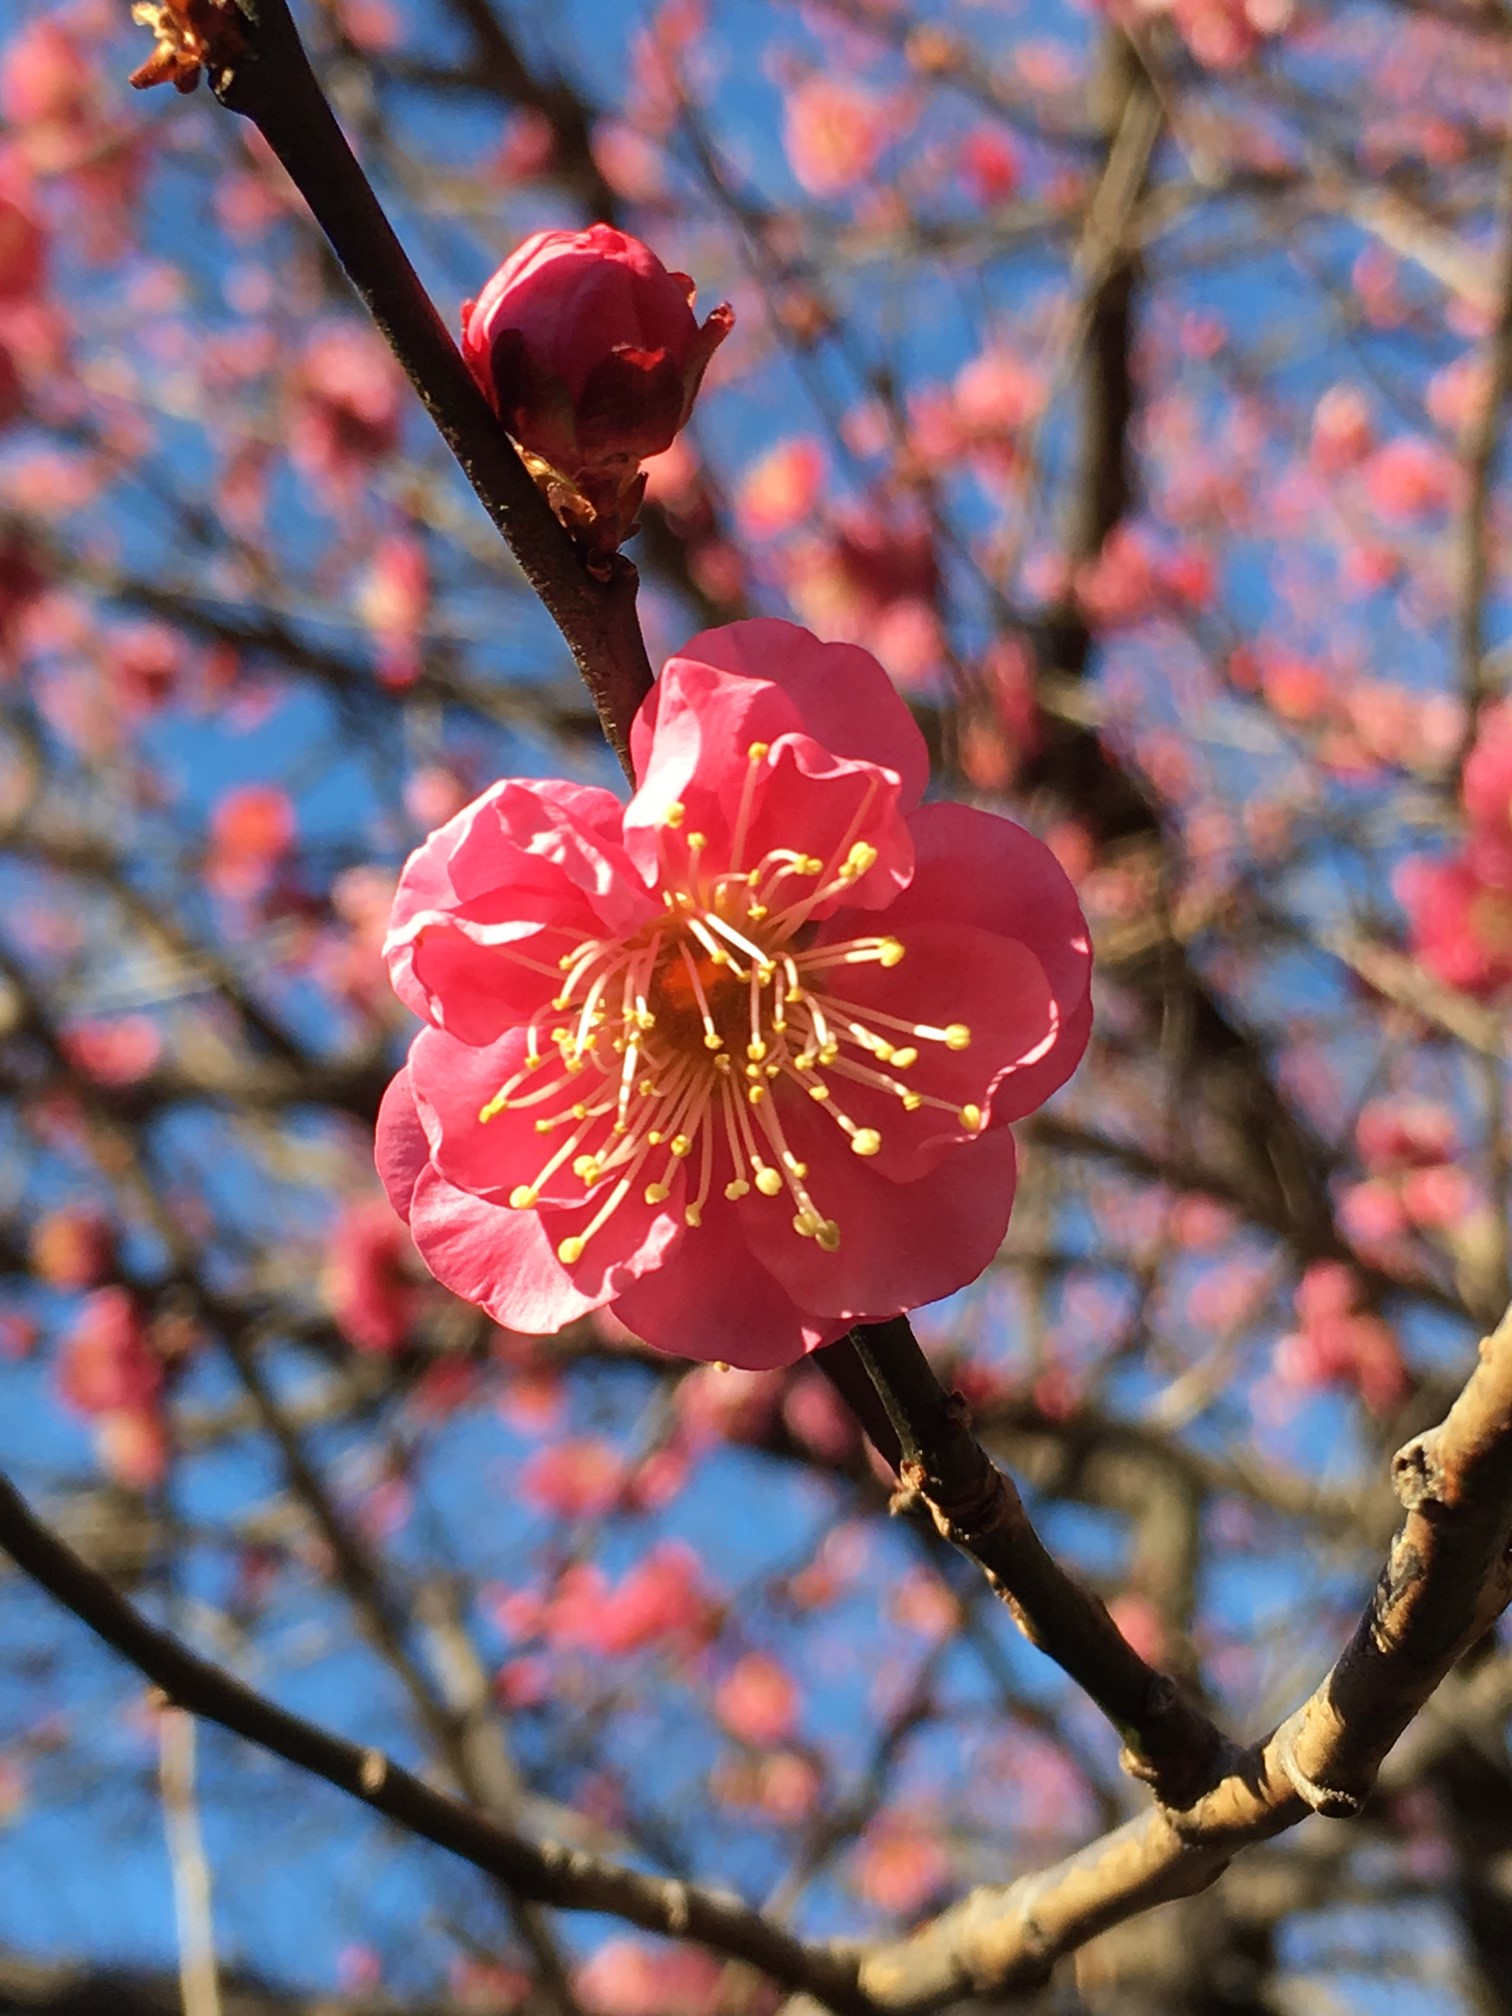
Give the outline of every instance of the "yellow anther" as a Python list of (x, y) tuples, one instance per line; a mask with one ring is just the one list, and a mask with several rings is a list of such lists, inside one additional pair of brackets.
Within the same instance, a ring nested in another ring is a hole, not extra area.
[(744, 1068), (744, 1075), (751, 1080), (759, 1080), (763, 1074), (761, 1065), (755, 1062), (747, 1064)]
[(675, 830), (681, 827), (686, 815), (685, 805), (680, 801), (670, 801), (662, 816), (662, 825)]
[(555, 1122), (549, 1119), (537, 1119), (534, 1124), (534, 1130), (541, 1134), (549, 1133), (553, 1129)]
[(570, 1266), (580, 1260), (585, 1249), (586, 1241), (582, 1236), (572, 1235), (562, 1240), (557, 1247), (557, 1256), (562, 1263)]
[(723, 1047), (723, 1040), (717, 1031), (711, 1029), (705, 1032), (703, 1040), (705, 1048), (711, 1051), (720, 1051)]
[(758, 1192), (767, 1197), (774, 1197), (781, 1194), (783, 1187), (782, 1178), (776, 1170), (768, 1166), (764, 1166), (756, 1172), (754, 1182)]
[(783, 1162), (794, 1176), (800, 1180), (806, 1177), (808, 1173), (808, 1165), (797, 1159), (790, 1150), (783, 1150)]
[(728, 1201), (736, 1201), (749, 1193), (750, 1186), (744, 1179), (736, 1178), (724, 1186), (724, 1195)]
[(905, 1046), (891, 1052), (886, 1059), (895, 1070), (906, 1070), (916, 1062), (919, 1054), (915, 1046)]
[(753, 903), (748, 905), (746, 914), (748, 922), (759, 922), (766, 918), (769, 913), (767, 905), (760, 903)]
[[(561, 1012), (568, 1008), (571, 999), (570, 995), (561, 994), (554, 998), (551, 1005), (554, 1011)], [(556, 1031), (553, 1038), (559, 1042), (563, 1039), (565, 1032)]]
[(873, 844), (858, 840), (852, 846), (840, 871), (842, 878), (848, 880), (857, 879), (875, 865), (879, 852)]
[(700, 832), (692, 832), (687, 837), (687, 844), (690, 851), (695, 853), (700, 852), (707, 846), (707, 836)]
[(636, 1026), (643, 1031), (648, 1031), (656, 1026), (656, 1015), (647, 1008), (637, 1008), (634, 1019)]
[(827, 1219), (820, 1226), (815, 1234), (816, 1242), (823, 1251), (831, 1253), (837, 1251), (840, 1243), (840, 1230), (836, 1221)]
[(762, 1084), (756, 1083), (748, 1086), (746, 1095), (749, 1104), (753, 1106), (760, 1104), (767, 1096), (766, 1087)]
[(748, 760), (753, 763), (761, 762), (768, 754), (770, 746), (768, 742), (754, 741), (748, 747)]
[(944, 1038), (947, 1048), (953, 1051), (961, 1051), (970, 1046), (971, 1031), (965, 1024), (954, 1023), (947, 1026), (944, 1033)]
[(585, 1153), (577, 1157), (572, 1164), (573, 1172), (581, 1178), (585, 1184), (591, 1185), (597, 1181), (601, 1171), (599, 1161), (591, 1154)]
[(822, 1046), (818, 1054), (818, 1061), (822, 1064), (827, 1066), (833, 1064), (839, 1056), (839, 1042), (832, 1039)]
[(809, 1096), (816, 1101), (823, 1101), (828, 1099), (831, 1095), (830, 1087), (826, 1084), (821, 1082), (808, 1087)]
[(902, 942), (894, 937), (884, 937), (878, 949), (879, 962), (885, 967), (892, 968), (904, 958), (905, 948)]
[(746, 1050), (746, 1056), (754, 1062), (759, 1062), (767, 1056), (767, 1046), (763, 1040), (758, 1037), (751, 1040), (748, 1044)]
[(884, 1039), (878, 1038), (874, 1042), (873, 1053), (882, 1063), (891, 1062), (894, 1055), (893, 1046)]
[(959, 1118), (962, 1126), (972, 1132), (980, 1131), (984, 1122), (983, 1110), (975, 1104), (966, 1104), (959, 1109)]
[(652, 1205), (657, 1205), (665, 1201), (670, 1194), (667, 1186), (653, 1181), (645, 1187), (643, 1194), (645, 1203)]
[(801, 1237), (814, 1237), (819, 1230), (823, 1222), (813, 1210), (805, 1210), (795, 1214), (792, 1220), (793, 1230)]
[(871, 1157), (878, 1153), (882, 1145), (881, 1134), (875, 1128), (860, 1128), (851, 1137), (851, 1151), (860, 1157)]
[(586, 1104), (579, 1102), (574, 1104), (571, 1110), (573, 1117), (580, 1121), (585, 1120), (588, 1116), (588, 1109)]
[(500, 1112), (506, 1109), (509, 1101), (504, 1093), (500, 1092), (479, 1110), (478, 1119), (481, 1124), (486, 1124)]
[(684, 1212), (685, 1222), (688, 1227), (696, 1229), (701, 1225), (701, 1208), (696, 1202), (685, 1206)]
[(900, 1096), (902, 1105), (905, 1111), (912, 1112), (918, 1110), (923, 1102), (923, 1096), (915, 1091), (905, 1091)]
[(533, 1207), (538, 1200), (538, 1191), (530, 1185), (519, 1185), (512, 1189), (509, 1198), (510, 1207), (517, 1210), (524, 1210)]
[(664, 1137), (662, 1131), (657, 1129), (648, 1130), (647, 1138), (648, 1144), (654, 1147), (660, 1145)]
[(692, 1142), (686, 1134), (678, 1133), (668, 1145), (671, 1155), (680, 1159), (685, 1157), (691, 1152)]
[(714, 1056), (715, 1069), (727, 1075), (733, 1070), (733, 1062), (728, 1052), (721, 1051)]

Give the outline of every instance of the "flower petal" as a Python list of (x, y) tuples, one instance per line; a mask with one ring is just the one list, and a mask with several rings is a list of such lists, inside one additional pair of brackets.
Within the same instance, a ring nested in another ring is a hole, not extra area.
[[(952, 1146), (980, 1131), (961, 1118), (961, 1109), (972, 1104), (997, 1126), (1041, 1103), (1045, 1093), (1025, 1101), (1019, 1087), (1024, 1077), (1038, 1082), (1044, 1064), (1071, 1040), (1038, 957), (1026, 946), (965, 925), (920, 925), (904, 932), (905, 958), (892, 969), (875, 962), (827, 969), (821, 981), (832, 1003), (838, 996), (856, 1009), (848, 1020), (899, 1047), (915, 1047), (918, 1059), (900, 1071), (846, 1041), (835, 1065), (815, 1073), (831, 1086), (830, 1107), (880, 1135), (882, 1147), (873, 1159), (876, 1169), (897, 1181), (910, 1181), (928, 1172)], [(961, 1024), (971, 1039), (963, 1049), (893, 1028), (869, 1010), (935, 1029)], [(897, 1093), (876, 1082), (882, 1078), (943, 1103), (907, 1110)], [(832, 1122), (831, 1152), (848, 1149), (842, 1131)], [(838, 1035), (846, 1024), (827, 1007), (826, 1014)], [(838, 933), (842, 920), (836, 919), (819, 938)], [(892, 911), (879, 921), (892, 926)]]
[(975, 1280), (996, 1254), (1007, 1228), (1015, 1187), (1015, 1151), (1011, 1134), (1004, 1128), (955, 1149), (926, 1177), (912, 1183), (892, 1183), (860, 1157), (828, 1154), (821, 1115), (800, 1113), (790, 1134), (796, 1153), (810, 1164), (808, 1184), (816, 1208), (839, 1225), (839, 1246), (832, 1254), (794, 1232), (783, 1200), (742, 1200), (741, 1211), (746, 1240), (755, 1256), (777, 1278), (810, 1322), (880, 1320), (945, 1296)]
[(1068, 1017), (1086, 996), (1091, 978), (1090, 936), (1073, 886), (1045, 844), (1011, 820), (964, 805), (941, 802), (923, 807), (910, 818), (916, 856), (914, 877), (888, 914), (887, 929), (896, 931), (916, 919), (921, 923), (951, 922), (973, 926), (1028, 945), (1044, 968), (1058, 1002)]
[[(928, 782), (928, 752), (915, 722), (876, 658), (856, 644), (824, 643), (803, 627), (775, 619), (758, 618), (699, 633), (668, 664), (668, 668), (692, 662), (779, 686), (795, 708), (805, 731), (834, 754), (890, 768), (901, 779), (903, 809), (916, 806)], [(655, 690), (637, 718), (631, 741), (637, 776), (642, 776), (656, 715)]]
[(798, 1309), (786, 1291), (746, 1247), (738, 1212), (718, 1196), (707, 1205), (701, 1227), (686, 1234), (670, 1264), (647, 1273), (616, 1299), (615, 1314), (651, 1347), (674, 1355), (758, 1370), (783, 1366), (845, 1333), (846, 1322), (819, 1319)]
[(375, 1164), (395, 1211), (408, 1221), (411, 1201), (418, 1177), (429, 1161), (429, 1147), (417, 1110), (407, 1063), (390, 1083), (381, 1102), (375, 1130)]
[(417, 1248), (436, 1279), (464, 1299), (476, 1303), (507, 1328), (528, 1333), (551, 1333), (608, 1300), (607, 1290), (595, 1296), (581, 1291), (558, 1260), (539, 1218), (534, 1213), (512, 1211), (459, 1190), (427, 1164), (415, 1186), (409, 1225)]

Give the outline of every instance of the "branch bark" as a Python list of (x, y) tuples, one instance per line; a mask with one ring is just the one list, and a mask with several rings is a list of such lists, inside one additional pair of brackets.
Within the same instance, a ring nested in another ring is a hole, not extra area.
[(249, 55), (214, 72), (211, 83), (220, 102), (255, 124), (295, 184), (478, 497), (561, 632), (594, 701), (605, 735), (628, 773), (627, 725), (653, 679), (636, 613), (637, 572), (629, 559), (616, 555), (603, 581), (588, 573), (573, 542), (551, 513), (511, 442), (475, 384), (348, 144), (314, 74), (284, 0), (247, 0)]
[(607, 1913), (651, 1932), (694, 1940), (725, 1956), (754, 1966), (791, 1991), (807, 1993), (839, 2016), (875, 2016), (874, 2004), (856, 1987), (856, 1960), (841, 1950), (805, 1944), (732, 1896), (645, 1874), (591, 1854), (528, 1841), (435, 1790), (376, 1750), (356, 1745), (286, 1711), (155, 1626), (39, 1521), (7, 1478), (0, 1477), (0, 1543), (21, 1569), (157, 1686), (170, 1701), (323, 1780), (398, 1825), (506, 1883), (518, 1896), (566, 1909)]
[(1211, 1789), (1181, 1812), (1157, 1807), (1048, 1870), (1004, 1888), (980, 1889), (909, 1938), (868, 1952), (859, 1974), (863, 1990), (886, 2010), (918, 2016), (964, 1994), (1011, 1993), (1042, 1984), (1059, 1958), (1142, 1911), (1207, 1888), (1239, 1850), (1277, 1835), (1313, 1812), (1340, 1819), (1361, 1814), (1389, 1750), (1458, 1659), (1486, 1632), (1512, 1596), (1512, 1315), (1481, 1343), (1477, 1368), (1440, 1426), (1406, 1444), (1393, 1461), (1393, 1484), (1405, 1511), (1370, 1601), (1348, 1646), (1310, 1697), (1279, 1728), (1244, 1751)]

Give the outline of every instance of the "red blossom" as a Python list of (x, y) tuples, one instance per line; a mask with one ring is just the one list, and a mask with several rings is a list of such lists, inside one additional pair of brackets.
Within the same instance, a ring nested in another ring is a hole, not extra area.
[(375, 334), (355, 325), (337, 325), (316, 333), (292, 377), (288, 449), (296, 465), (312, 476), (334, 503), (348, 504), (373, 468), (398, 449), (402, 427), (403, 380), (386, 346)]
[(1418, 856), (1401, 863), (1394, 878), (1394, 889), (1407, 914), (1412, 949), (1420, 962), (1445, 985), (1480, 998), (1497, 996), (1512, 980), (1512, 888), (1485, 881), (1472, 858), (1462, 854), (1437, 863)]
[(98, 1287), (111, 1271), (115, 1255), (115, 1227), (107, 1214), (94, 1206), (66, 1207), (43, 1215), (33, 1227), (30, 1240), (30, 1260), (38, 1277), (67, 1292)]
[(90, 1019), (75, 1023), (60, 1035), (60, 1044), (69, 1062), (81, 1073), (98, 1084), (119, 1086), (136, 1083), (153, 1071), (162, 1053), (162, 1036), (156, 1024), (146, 1015), (130, 1015), (109, 1019)]
[(322, 1287), (337, 1327), (359, 1351), (392, 1352), (404, 1342), (418, 1313), (419, 1289), (405, 1268), (413, 1253), (412, 1241), (381, 1199), (353, 1201), (342, 1212), (333, 1233)]
[(151, 1409), (163, 1384), (163, 1366), (149, 1339), (147, 1327), (135, 1297), (125, 1288), (110, 1287), (97, 1290), (87, 1298), (77, 1322), (65, 1340), (57, 1374), (62, 1398), (80, 1413), (100, 1416)]
[(1284, 1383), (1307, 1390), (1333, 1385), (1353, 1388), (1371, 1412), (1383, 1415), (1399, 1405), (1408, 1390), (1408, 1374), (1393, 1332), (1379, 1317), (1359, 1310), (1361, 1287), (1353, 1268), (1342, 1262), (1319, 1262), (1306, 1270), (1296, 1293), (1297, 1331), (1282, 1338), (1276, 1347), (1275, 1370)]
[(1013, 823), (958, 804), (919, 805), (928, 762), (917, 728), (874, 659), (852, 646), (824, 645), (794, 626), (763, 619), (703, 634), (669, 662), (631, 731), (639, 787), (628, 808), (600, 788), (505, 779), (429, 838), (402, 873), (387, 949), (395, 991), (428, 1022), (384, 1101), (376, 1141), (379, 1169), (432, 1272), (511, 1330), (548, 1332), (610, 1301), (633, 1334), (678, 1355), (768, 1367), (789, 1362), (850, 1328), (934, 1300), (975, 1278), (999, 1247), (1014, 1193), (1014, 1148), (1006, 1123), (1037, 1108), (1075, 1069), (1090, 1033), (1089, 942), (1074, 892), (1046, 847)]
[(538, 475), (555, 509), (600, 551), (612, 550), (632, 531), (644, 488), (641, 464), (667, 449), (689, 416), (709, 360), (734, 323), (729, 306), (717, 306), (700, 328), (692, 314), (693, 282), (684, 274), (670, 272), (640, 240), (599, 223), (583, 231), (541, 231), (525, 241), (463, 310), (463, 354), (476, 380), (510, 434), (546, 467)]
[(834, 198), (869, 181), (883, 150), (900, 136), (896, 107), (864, 87), (817, 72), (796, 85), (787, 95), (784, 144), (796, 180), (807, 193), (818, 198)]
[(717, 1688), (714, 1705), (719, 1721), (733, 1736), (757, 1749), (769, 1749), (785, 1741), (792, 1733), (797, 1721), (798, 1691), (791, 1674), (773, 1658), (761, 1653), (748, 1653), (740, 1659)]

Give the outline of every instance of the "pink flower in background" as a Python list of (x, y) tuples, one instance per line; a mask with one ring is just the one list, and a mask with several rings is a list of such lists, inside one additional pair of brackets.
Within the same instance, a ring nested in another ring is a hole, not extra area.
[(868, 181), (884, 149), (899, 137), (897, 111), (888, 101), (858, 85), (816, 73), (794, 86), (787, 94), (783, 142), (796, 180), (809, 195), (824, 199), (835, 197)]
[(65, 1341), (59, 1367), (59, 1383), (64, 1399), (79, 1412), (95, 1414), (143, 1406), (155, 1399), (162, 1385), (162, 1364), (150, 1344), (138, 1304), (130, 1292), (122, 1287), (101, 1288), (86, 1299), (77, 1323)]
[(207, 883), (219, 894), (234, 897), (251, 895), (264, 888), (294, 843), (296, 832), (295, 810), (289, 794), (277, 785), (248, 784), (229, 788), (217, 798), (210, 816), (210, 840), (205, 867)]
[(627, 808), (602, 789), (505, 779), (428, 839), (403, 870), (386, 951), (396, 992), (427, 1021), (379, 1115), (378, 1165), (432, 1272), (511, 1330), (550, 1331), (610, 1301), (629, 1330), (667, 1352), (758, 1367), (786, 1364), (851, 1327), (934, 1300), (976, 1277), (1000, 1244), (1013, 1197), (1015, 1152), (1006, 1124), (1038, 1107), (1075, 1069), (1090, 1033), (1090, 950), (1075, 894), (1047, 848), (1015, 824), (960, 805), (919, 806), (928, 760), (916, 726), (873, 658), (765, 619), (702, 634), (669, 663), (635, 721), (631, 743), (640, 787)]
[(949, 1874), (949, 1861), (939, 1840), (911, 1821), (885, 1816), (869, 1825), (858, 1847), (853, 1864), (857, 1889), (866, 1901), (889, 1914), (907, 1916), (917, 1913), (944, 1884)]
[(377, 676), (384, 685), (397, 689), (412, 684), (421, 675), (420, 641), (430, 604), (431, 576), (424, 543), (410, 532), (390, 534), (376, 544), (358, 594), (358, 610), (377, 647)]
[(1401, 1403), (1410, 1381), (1394, 1334), (1381, 1318), (1360, 1310), (1361, 1284), (1353, 1269), (1344, 1262), (1318, 1262), (1306, 1270), (1296, 1292), (1297, 1331), (1282, 1338), (1275, 1349), (1275, 1371), (1284, 1384), (1303, 1389), (1340, 1386), (1353, 1388), (1370, 1411), (1382, 1415)]
[(688, 1946), (651, 1948), (628, 1939), (613, 1939), (603, 1944), (577, 1972), (574, 1985), (585, 2010), (593, 2016), (714, 2016), (725, 2004), (724, 1985), (728, 1965), (703, 1950)]
[(779, 1745), (791, 1735), (798, 1719), (798, 1691), (792, 1675), (770, 1655), (752, 1652), (743, 1656), (716, 1689), (714, 1708), (719, 1721), (733, 1736), (759, 1750)]
[(1401, 864), (1393, 877), (1394, 892), (1407, 913), (1409, 938), (1415, 957), (1443, 984), (1479, 998), (1492, 998), (1512, 982), (1512, 887), (1485, 881), (1470, 858), (1460, 855), (1441, 862), (1414, 856)]
[(830, 533), (797, 543), (787, 557), (786, 588), (793, 605), (822, 637), (863, 645), (880, 659), (894, 680), (905, 689), (924, 684), (943, 669), (946, 645), (937, 609), (941, 577), (932, 528), (924, 521), (856, 510), (842, 515)]
[(156, 1024), (144, 1014), (110, 1018), (88, 1019), (74, 1023), (61, 1033), (60, 1044), (70, 1064), (85, 1076), (102, 1085), (130, 1085), (147, 1076), (156, 1066), (162, 1053), (162, 1036)]
[(375, 1352), (395, 1351), (405, 1340), (419, 1312), (419, 1290), (406, 1265), (413, 1264), (413, 1245), (405, 1230), (380, 1198), (351, 1202), (342, 1211), (330, 1240), (329, 1257), (321, 1286), (338, 1329), (359, 1350)]
[(791, 530), (808, 516), (817, 501), (826, 473), (826, 459), (820, 443), (811, 436), (802, 436), (779, 442), (749, 467), (740, 484), (737, 509), (742, 530), (751, 538), (764, 539)]
[(32, 1230), (28, 1251), (32, 1267), (38, 1277), (67, 1292), (96, 1287), (106, 1278), (114, 1265), (116, 1246), (114, 1223), (102, 1209), (90, 1206), (74, 1206), (50, 1212), (38, 1219)]
[(1470, 832), (1470, 851), (1479, 871), (1487, 878), (1512, 887), (1512, 703), (1504, 702), (1486, 709), (1479, 717), (1475, 742), (1465, 762), (1462, 780), (1462, 800)]
[(602, 549), (613, 548), (632, 530), (644, 487), (639, 465), (668, 447), (689, 416), (710, 357), (733, 326), (733, 312), (722, 303), (698, 326), (691, 307), (695, 287), (687, 275), (669, 272), (641, 241), (599, 223), (583, 231), (541, 231), (526, 240), (496, 272), (477, 300), (464, 304), (462, 350), (473, 376), (511, 436), (586, 500), (587, 511), (547, 483), (547, 496), (577, 530)]
[(401, 438), (404, 380), (387, 347), (376, 334), (356, 324), (326, 328), (313, 338), (292, 375), (289, 451), (296, 465), (311, 475), (333, 503), (348, 504), (372, 470), (396, 451)]
[(1362, 471), (1367, 496), (1382, 517), (1399, 522), (1409, 522), (1446, 511), (1460, 495), (1461, 471), (1452, 453), (1421, 436), (1406, 435), (1384, 444), (1371, 455)]

